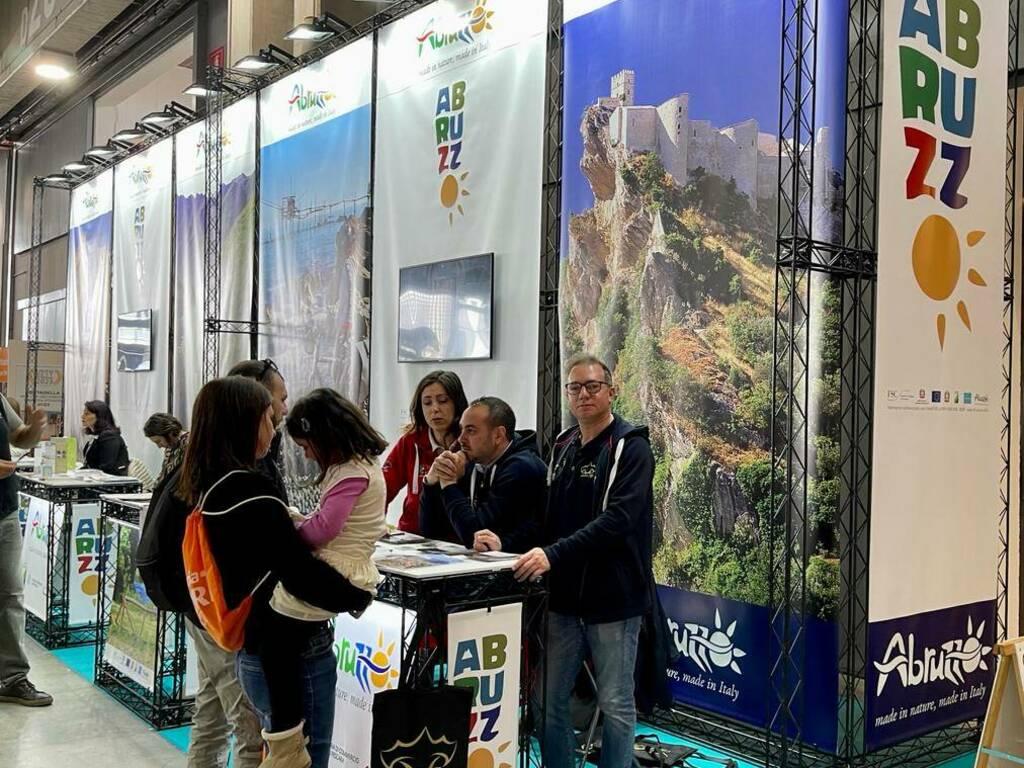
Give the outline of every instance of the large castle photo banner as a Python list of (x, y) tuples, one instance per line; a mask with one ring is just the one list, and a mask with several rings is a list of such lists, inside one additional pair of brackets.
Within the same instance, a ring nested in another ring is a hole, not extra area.
[[(611, 365), (619, 393), (614, 407), (620, 417), (650, 426), (655, 457), (655, 573), (680, 659), (670, 674), (676, 701), (765, 728), (771, 692), (770, 671), (779, 650), (770, 646), (769, 610), (772, 360), (779, 141), (780, 0), (572, 0), (566, 3), (564, 164), (560, 318), (563, 359), (581, 350), (594, 351)], [(838, 499), (838, 345), (825, 342), (838, 294), (824, 279), (815, 285), (813, 384), (812, 548), (807, 554), (807, 601), (800, 701), (793, 702), (804, 740), (829, 751), (835, 748), (838, 716), (838, 637), (835, 619), (839, 596), (838, 545), (835, 522)], [(821, 3), (818, 75), (817, 132), (799, 152), (814, 156), (814, 198), (805, 214), (819, 240), (834, 237), (842, 192), (846, 12), (841, 2)]]
[(1008, 5), (1004, 0), (895, 0), (884, 4), (885, 59), (879, 187), (878, 268), (867, 697), (867, 745), (872, 749), (984, 714), (994, 672), (990, 651), (995, 641), (1001, 469), (1004, 222)]
[[(370, 417), (388, 439), (397, 439), (409, 418), (406, 407), (419, 379), (435, 367), (454, 370), (461, 376), (468, 396), (499, 395), (511, 405), (522, 428), (533, 428), (536, 417), (536, 372), (539, 338), (540, 224), (547, 0), (444, 0), (430, 5), (379, 31), (375, 191), (384, 204), (375, 211), (372, 351), (374, 383)], [(399, 364), (399, 308), (408, 313), (402, 324), (425, 335), (429, 347), (445, 347), (444, 338), (469, 333), (486, 321), (472, 301), (454, 304), (444, 290), (428, 291), (408, 287), (400, 297), (399, 269), (405, 267), (493, 253), (493, 341), (489, 361)]]

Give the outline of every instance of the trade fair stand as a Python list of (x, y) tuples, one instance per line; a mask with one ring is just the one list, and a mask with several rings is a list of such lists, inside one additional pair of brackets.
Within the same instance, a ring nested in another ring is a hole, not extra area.
[(184, 616), (159, 609), (149, 599), (134, 562), (142, 524), (140, 518), (148, 505), (150, 494), (103, 494), (100, 498), (100, 537), (108, 554), (100, 567), (97, 613), (95, 684), (109, 693), (131, 711), (158, 729), (175, 727), (191, 722), (195, 685), (190, 683)]
[(99, 594), (99, 570), (107, 554), (99, 535), (99, 498), (101, 494), (136, 489), (140, 482), (133, 478), (108, 475), (94, 471), (79, 471), (45, 478), (34, 474), (21, 476), (21, 492), (28, 501), (22, 561), (25, 569), (26, 632), (49, 650), (95, 642), (97, 631), (97, 598)]
[[(543, 710), (543, 687), (536, 682), (536, 660), (542, 657), (547, 627), (547, 593), (544, 583), (520, 583), (513, 578), (512, 569), (516, 556), (497, 553), (476, 553), (458, 546), (398, 532), (378, 544), (375, 561), (383, 576), (376, 601), (362, 618), (340, 617), (336, 625), (339, 676), (335, 743), (343, 740), (347, 751), (369, 755), (371, 712), (361, 709), (368, 701), (346, 693), (348, 667), (352, 667), (357, 679), (349, 686), (358, 693), (358, 678), (369, 676), (361, 690), (372, 693), (391, 688), (432, 688), (445, 683), (470, 687), (474, 692), (470, 739), (470, 765), (483, 764), (472, 756), (483, 749), (491, 753), (494, 765), (537, 765), (540, 757), (531, 748), (531, 724)], [(348, 643), (348, 636), (359, 630), (376, 645)]]

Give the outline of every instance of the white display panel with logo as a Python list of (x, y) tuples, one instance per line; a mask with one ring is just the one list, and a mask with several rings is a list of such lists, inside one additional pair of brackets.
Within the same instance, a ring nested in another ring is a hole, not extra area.
[(988, 654), (995, 638), (1001, 473), (1004, 226), (1008, 4), (999, 0), (901, 0), (883, 4), (884, 71), (879, 194), (877, 309), (873, 445), (866, 743), (872, 749), (983, 714), (993, 671)]
[[(404, 408), (420, 377), (439, 365), (398, 363), (399, 270), (403, 267), (489, 253), (494, 253), (494, 345), (491, 360), (441, 364), (459, 374), (469, 395), (500, 394), (514, 409), (519, 424), (528, 429), (535, 423), (541, 208), (546, 0), (447, 0), (431, 4), (379, 32), (375, 195), (387, 203), (376, 208), (374, 218), (374, 252), (371, 419), (388, 439), (397, 439), (409, 417)], [(501, 393), (491, 391), (500, 380)]]
[(338, 662), (334, 731), (330, 760), (330, 768), (364, 768), (370, 764), (373, 697), (380, 692), (397, 688), (403, 649), (403, 631), (411, 633), (416, 615), (406, 611), (403, 625), (403, 609), (375, 600), (360, 618), (356, 619), (349, 614), (341, 614), (335, 621), (335, 652)]

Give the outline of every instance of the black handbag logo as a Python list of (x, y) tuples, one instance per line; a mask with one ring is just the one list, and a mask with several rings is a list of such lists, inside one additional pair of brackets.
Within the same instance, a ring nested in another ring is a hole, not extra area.
[(380, 752), (383, 768), (447, 768), (454, 760), (458, 744), (444, 737), (436, 738), (432, 736), (428, 728), (424, 728), (416, 739), (410, 742), (396, 741), (393, 746)]

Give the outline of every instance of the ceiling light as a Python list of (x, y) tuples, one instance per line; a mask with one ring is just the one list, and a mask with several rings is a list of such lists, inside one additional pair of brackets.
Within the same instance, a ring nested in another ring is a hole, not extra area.
[(123, 142), (133, 142), (143, 138), (146, 134), (142, 131), (135, 128), (130, 128), (120, 131), (110, 138), (112, 141)]
[(150, 113), (141, 118), (140, 123), (144, 126), (165, 126), (183, 120), (190, 120), (196, 118), (196, 113), (192, 110), (176, 102), (173, 101), (165, 106), (163, 110)]
[(53, 174), (43, 177), (42, 181), (47, 184), (58, 183), (67, 183), (71, 181), (68, 175), (63, 173), (61, 174)]
[(91, 169), (93, 167), (86, 163), (79, 161), (73, 161), (62, 166), (62, 170), (66, 172), (79, 172)]
[(35, 66), (35, 73), (44, 79), (56, 81), (62, 81), (72, 77), (73, 72), (58, 64), (52, 63), (42, 63)]
[(353, 27), (330, 13), (325, 13), (318, 17), (307, 17), (306, 21), (296, 26), (285, 35), (285, 39), (304, 41), (321, 42)]
[(222, 90), (213, 86), (209, 86), (200, 82), (195, 82), (183, 91), (184, 94), (200, 98), (207, 98), (212, 95), (224, 92)]
[(259, 53), (246, 56), (235, 63), (234, 68), (259, 75), (283, 64), (294, 62), (295, 58), (283, 50), (271, 44), (267, 48), (261, 49)]
[(103, 159), (111, 157), (118, 153), (118, 149), (105, 145), (95, 146), (85, 152), (85, 156)]

